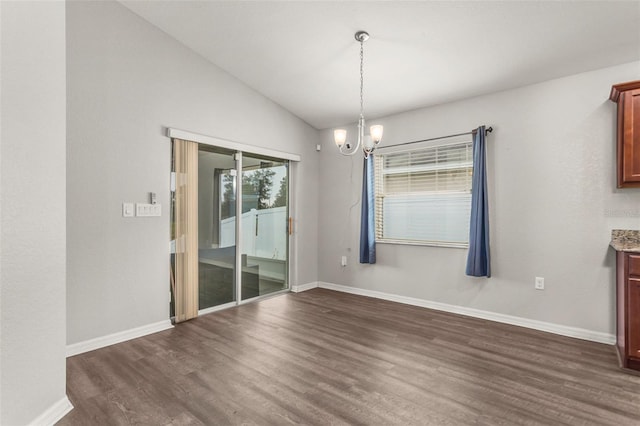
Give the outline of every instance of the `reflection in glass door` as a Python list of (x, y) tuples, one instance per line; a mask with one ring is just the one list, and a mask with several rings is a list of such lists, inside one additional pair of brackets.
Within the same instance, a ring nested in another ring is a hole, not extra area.
[(235, 225), (236, 213), (236, 163), (233, 152), (201, 144), (198, 150), (198, 231), (199, 309), (201, 310), (236, 301), (236, 230)]
[(242, 233), (242, 280), (241, 299), (244, 300), (287, 289), (288, 285), (288, 204), (289, 170), (287, 161), (245, 153), (242, 158), (242, 217), (241, 221)]

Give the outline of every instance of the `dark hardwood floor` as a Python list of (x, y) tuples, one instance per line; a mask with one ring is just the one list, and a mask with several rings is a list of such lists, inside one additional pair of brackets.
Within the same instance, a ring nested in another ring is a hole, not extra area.
[(75, 408), (58, 425), (224, 425), (247, 424), (270, 425), (304, 424), (315, 425), (361, 424), (366, 425), (640, 425), (640, 377), (619, 370), (614, 347), (458, 315), (321, 289), (285, 295), (204, 316), (159, 333), (69, 358), (67, 362), (68, 394)]

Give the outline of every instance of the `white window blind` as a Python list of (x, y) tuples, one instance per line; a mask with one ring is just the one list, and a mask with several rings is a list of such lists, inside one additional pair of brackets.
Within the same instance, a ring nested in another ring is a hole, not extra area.
[(383, 242), (408, 242), (440, 245), (463, 246), (468, 244), (472, 173), (472, 141), (468, 140), (444, 145), (431, 146), (398, 152), (383, 153), (375, 155), (376, 209), (376, 239)]

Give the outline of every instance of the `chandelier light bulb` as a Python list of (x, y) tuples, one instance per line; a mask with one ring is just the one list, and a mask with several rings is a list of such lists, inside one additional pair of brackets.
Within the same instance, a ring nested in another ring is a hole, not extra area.
[(364, 151), (368, 153), (372, 151), (374, 149), (375, 145), (373, 138), (369, 135), (366, 135), (363, 140), (363, 147)]
[(370, 127), (370, 134), (373, 141), (376, 145), (379, 144), (382, 138), (383, 134), (383, 126), (381, 125), (374, 125)]
[(334, 132), (334, 139), (336, 144), (338, 148), (340, 148), (345, 144), (347, 135), (347, 131), (344, 129), (335, 129)]

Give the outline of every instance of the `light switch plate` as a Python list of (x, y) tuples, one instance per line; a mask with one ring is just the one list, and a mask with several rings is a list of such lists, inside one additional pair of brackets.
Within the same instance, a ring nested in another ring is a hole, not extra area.
[(133, 217), (134, 215), (134, 203), (123, 203), (122, 206), (122, 213), (123, 217)]

